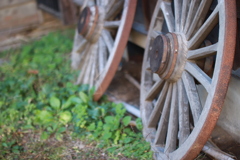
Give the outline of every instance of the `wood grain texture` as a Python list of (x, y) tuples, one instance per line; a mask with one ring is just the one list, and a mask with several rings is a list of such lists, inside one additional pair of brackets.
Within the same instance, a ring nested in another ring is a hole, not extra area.
[(28, 3), (18, 4), (20, 5), (4, 8), (0, 9), (0, 32), (6, 31), (10, 31), (16, 28), (33, 26), (34, 25), (36, 25), (42, 22), (42, 17), (41, 13), (37, 9), (35, 1), (29, 1)]

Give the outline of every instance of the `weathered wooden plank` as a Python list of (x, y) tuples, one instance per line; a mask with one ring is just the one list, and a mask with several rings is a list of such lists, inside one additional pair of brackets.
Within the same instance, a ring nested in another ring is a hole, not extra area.
[(60, 0), (60, 6), (62, 14), (62, 16), (64, 24), (68, 24), (67, 25), (71, 24), (75, 24), (77, 21), (77, 15), (76, 17), (77, 13), (76, 15), (77, 11), (76, 8), (72, 0)]
[(0, 9), (0, 32), (9, 30), (10, 31), (16, 28), (25, 27), (25, 26), (28, 27), (31, 25), (36, 25), (42, 22), (42, 17), (41, 13), (37, 10), (37, 7), (35, 1), (30, 1), (32, 2), (25, 3), (21, 5)]
[(9, 7), (20, 5), (24, 3), (32, 1), (32, 2), (36, 2), (33, 0), (0, 0), (0, 9), (4, 8)]

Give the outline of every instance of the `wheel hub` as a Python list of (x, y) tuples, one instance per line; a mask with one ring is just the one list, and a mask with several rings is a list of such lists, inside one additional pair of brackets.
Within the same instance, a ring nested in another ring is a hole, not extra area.
[(185, 42), (183, 36), (173, 33), (168, 33), (165, 35), (161, 34), (155, 38), (150, 47), (150, 67), (152, 71), (153, 72), (157, 74), (163, 79), (173, 81), (175, 81), (180, 78), (185, 65), (186, 59), (186, 51), (187, 51)]
[(85, 7), (81, 13), (79, 18), (78, 25), (78, 31), (80, 35), (81, 35), (90, 42), (94, 43), (98, 39), (103, 28), (104, 16), (104, 9), (98, 6), (92, 6), (90, 7)]

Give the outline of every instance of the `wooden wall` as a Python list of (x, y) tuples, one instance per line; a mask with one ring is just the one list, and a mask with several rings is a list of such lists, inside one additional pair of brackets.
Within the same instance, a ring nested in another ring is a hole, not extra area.
[(0, 0), (0, 36), (3, 35), (20, 31), (21, 30), (27, 29), (31, 27), (36, 26), (41, 23), (43, 22), (41, 11), (37, 9), (37, 6), (35, 0)]

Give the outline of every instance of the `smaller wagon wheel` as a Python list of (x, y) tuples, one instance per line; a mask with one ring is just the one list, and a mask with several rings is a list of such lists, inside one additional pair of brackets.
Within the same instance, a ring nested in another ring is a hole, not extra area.
[(134, 16), (136, 5), (136, 0), (97, 0), (95, 1), (88, 1), (88, 5), (84, 8), (82, 10), (80, 14), (77, 31), (76, 31), (74, 40), (74, 44), (71, 56), (72, 61), (71, 65), (73, 69), (79, 69), (80, 73), (77, 80), (77, 84), (89, 84), (90, 88), (95, 87), (94, 101), (99, 99), (105, 91), (110, 83), (117, 69), (123, 54), (128, 38), (131, 28)]
[[(235, 0), (158, 0), (152, 19), (148, 36), (142, 68), (141, 95), (141, 114), (144, 128), (143, 131), (145, 138), (150, 142), (157, 159), (169, 159), (173, 160), (186, 159), (192, 159), (197, 156), (208, 139), (219, 117), (227, 90), (233, 61), (236, 37), (236, 7)], [(204, 61), (204, 68), (200, 64)], [(200, 89), (205, 91), (200, 93)]]

